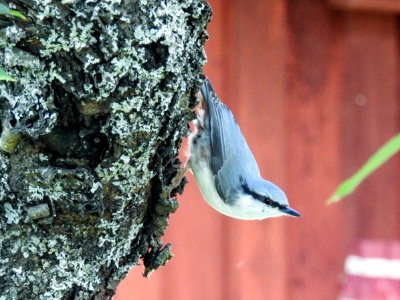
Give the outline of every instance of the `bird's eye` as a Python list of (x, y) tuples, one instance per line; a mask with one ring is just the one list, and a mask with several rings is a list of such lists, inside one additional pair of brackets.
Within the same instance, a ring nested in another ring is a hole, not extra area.
[(276, 208), (282, 208), (285, 206), (273, 200), (269, 197), (261, 195), (251, 190), (242, 176), (239, 176), (239, 180), (243, 189), (243, 191), (247, 194), (251, 195), (251, 196), (260, 201), (271, 207)]
[(269, 206), (276, 208), (281, 208), (282, 206), (282, 205), (268, 197), (264, 197), (263, 202)]

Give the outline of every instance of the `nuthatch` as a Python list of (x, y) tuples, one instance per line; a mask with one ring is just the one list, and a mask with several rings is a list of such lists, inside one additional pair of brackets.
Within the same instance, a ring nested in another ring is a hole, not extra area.
[(300, 213), (289, 207), (287, 198), (284, 192), (274, 184), (262, 178), (256, 161), (240, 130), (238, 124), (229, 108), (218, 99), (208, 79), (205, 79), (200, 89), (204, 103), (205, 109), (199, 109), (194, 131), (189, 140), (189, 155), (188, 166), (194, 175), (203, 196), (212, 207), (221, 213), (234, 218), (249, 220), (287, 215), (299, 217)]

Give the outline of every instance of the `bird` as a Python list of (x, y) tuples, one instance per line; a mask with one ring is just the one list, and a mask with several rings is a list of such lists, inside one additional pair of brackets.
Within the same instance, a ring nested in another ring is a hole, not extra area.
[(267, 218), (281, 216), (287, 216), (300, 217), (300, 213), (289, 207), (287, 196), (277, 185), (261, 177), (259, 167), (242, 133), (238, 124), (231, 111), (217, 96), (208, 78), (205, 78), (197, 95), (200, 100), (200, 105), (196, 113), (197, 117), (194, 122), (194, 130), (189, 137), (189, 150), (187, 168), (191, 171), (204, 198), (211, 207), (223, 214), (233, 218), (245, 220), (261, 220)]

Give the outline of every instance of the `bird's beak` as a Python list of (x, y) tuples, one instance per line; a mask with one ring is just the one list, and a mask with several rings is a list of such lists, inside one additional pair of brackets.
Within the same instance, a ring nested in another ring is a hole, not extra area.
[(288, 206), (283, 207), (285, 208), (279, 209), (283, 212), (291, 216), (298, 217), (302, 216), (301, 215), (300, 213), (293, 209)]

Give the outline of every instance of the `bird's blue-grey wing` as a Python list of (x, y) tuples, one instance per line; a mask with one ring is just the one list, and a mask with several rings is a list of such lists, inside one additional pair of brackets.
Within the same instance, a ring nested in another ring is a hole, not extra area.
[(205, 130), (209, 130), (211, 149), (211, 160), (210, 162), (217, 189), (222, 199), (229, 202), (230, 194), (237, 191), (230, 190), (232, 186), (240, 186), (240, 176), (254, 176), (259, 175), (258, 166), (246, 142), (232, 113), (227, 106), (218, 99), (208, 79), (205, 79), (201, 88), (201, 92), (206, 104), (206, 109)]

